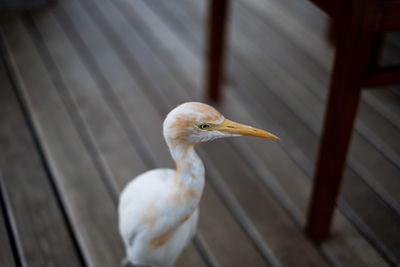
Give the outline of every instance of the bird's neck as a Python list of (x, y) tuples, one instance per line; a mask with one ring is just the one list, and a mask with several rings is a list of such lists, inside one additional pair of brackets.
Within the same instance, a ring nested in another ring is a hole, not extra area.
[(176, 164), (176, 177), (182, 183), (186, 186), (200, 186), (204, 185), (204, 166), (201, 160), (195, 151), (194, 144), (180, 144), (173, 146), (171, 150), (171, 154)]
[(182, 143), (177, 144), (169, 144), (171, 154), (176, 164), (176, 174), (172, 181), (176, 197), (179, 201), (190, 210), (195, 208), (200, 200), (204, 187), (205, 182), (204, 173), (204, 165), (194, 149), (194, 144)]

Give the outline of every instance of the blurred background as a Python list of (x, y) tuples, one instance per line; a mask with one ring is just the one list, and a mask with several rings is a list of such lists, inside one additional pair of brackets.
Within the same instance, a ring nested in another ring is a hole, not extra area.
[[(252, 138), (222, 140), (200, 145), (198, 151), (205, 164), (207, 184), (201, 203), (198, 235), (180, 258), (177, 266), (387, 266), (400, 264), (400, 87), (392, 85), (363, 91), (359, 107), (330, 236), (324, 242), (314, 243), (304, 233), (320, 136), (336, 43), (331, 31), (332, 22), (325, 13), (309, 1), (271, 0), (232, 0), (228, 8), (224, 72), (220, 100), (217, 104), (207, 99), (206, 78), (209, 2), (205, 0), (90, 0), (24, 1), (0, 0), (1, 61), (0, 70), (0, 266), (117, 266), (125, 253), (117, 228), (117, 204), (119, 192), (134, 176), (150, 168), (174, 166), (162, 136), (162, 122), (168, 111), (184, 101), (210, 102), (228, 118), (269, 130), (282, 138), (278, 143)], [(383, 47), (379, 65), (400, 64), (400, 34), (392, 33), (383, 35)]]

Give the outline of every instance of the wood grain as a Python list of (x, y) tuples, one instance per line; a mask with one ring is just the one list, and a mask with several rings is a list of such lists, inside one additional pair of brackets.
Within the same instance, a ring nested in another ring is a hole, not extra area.
[(33, 117), (34, 126), (39, 134), (39, 139), (42, 145), (52, 174), (55, 178), (55, 182), (77, 238), (85, 260), (89, 266), (104, 266), (117, 265), (123, 255), (122, 243), (118, 234), (116, 222), (117, 214), (112, 198), (101, 180), (101, 175), (96, 168), (59, 95), (43, 62), (38, 54), (35, 46), (22, 21), (18, 17), (1, 25), (4, 31), (8, 51), (12, 54), (12, 63), (20, 84), (23, 96)]
[[(12, 232), (8, 232), (11, 230), (10, 227), (9, 216), (7, 213), (5, 200), (5, 190), (3, 180), (2, 168), (0, 166), (0, 238), (3, 242), (0, 242), (0, 265), (5, 266), (15, 267), (16, 263), (14, 258), (12, 244), (11, 242), (15, 240), (10, 240), (12, 237)], [(1, 55), (0, 62), (0, 83), (4, 87), (3, 91), (10, 90), (11, 86), (11, 83), (7, 75), (5, 67), (5, 62), (3, 62), (3, 55)], [(2, 38), (0, 35), (0, 42), (2, 42)], [(6, 142), (0, 142), (0, 145)], [(1, 47), (4, 43), (0, 43)], [(9, 227), (6, 226), (9, 225)]]
[(0, 244), (0, 264), (3, 266), (8, 266), (13, 267), (17, 266), (15, 262), (15, 260), (13, 256), (13, 253), (9, 237), (10, 235), (7, 230), (6, 225), (6, 219), (4, 215), (6, 211), (5, 211), (3, 203), (3, 200), (1, 200), (0, 199), (1, 203), (0, 211), (2, 212), (0, 218), (0, 236), (2, 241)]
[[(124, 55), (132, 57), (134, 61), (141, 62), (146, 56), (146, 61), (154, 61), (158, 60), (152, 53), (141, 39), (139, 35), (135, 33), (135, 28), (130, 28), (129, 24), (127, 25), (123, 18), (119, 14), (119, 10), (105, 2), (100, 5), (100, 4), (95, 3), (107, 20), (107, 26), (106, 26), (102, 20), (103, 27), (113, 27), (113, 31), (118, 32), (125, 28), (130, 30), (129, 38), (124, 39), (125, 44), (132, 44), (127, 47), (133, 47), (136, 49), (140, 49), (140, 53), (133, 53), (128, 50), (126, 50), (129, 54)], [(216, 229), (220, 234), (225, 236), (225, 239), (221, 239), (219, 243), (210, 243), (208, 242), (214, 233), (200, 227), (200, 231), (212, 250), (215, 254), (216, 259), (224, 265), (237, 264), (234, 259), (224, 256), (221, 249), (236, 251), (235, 254), (239, 253), (238, 247), (232, 245), (237, 242), (232, 242), (232, 238), (231, 229), (240, 229), (232, 218), (226, 218), (225, 220), (229, 222), (227, 225), (215, 225)], [(167, 109), (162, 109), (162, 105), (156, 107), (164, 114), (178, 102), (179, 103), (188, 99), (183, 95), (178, 93), (175, 88), (179, 86), (165, 70), (162, 64), (158, 68), (158, 76), (152, 76), (152, 82), (160, 89), (162, 85), (173, 84), (168, 90), (159, 89), (165, 93), (161, 95), (169, 94), (170, 98), (165, 98), (168, 104)], [(258, 262), (262, 262), (261, 257), (254, 251), (248, 249), (249, 257), (248, 259), (242, 257), (239, 262), (245, 263), (246, 260), (252, 259), (257, 259)], [(236, 230), (235, 235), (242, 240), (243, 248), (252, 247), (251, 243), (247, 241), (245, 235), (238, 230)], [(152, 66), (145, 62), (139, 64), (149, 78), (155, 69), (146, 66)], [(207, 209), (202, 209), (202, 210), (213, 209), (215, 206), (218, 207), (215, 203), (207, 203)], [(216, 214), (220, 214), (222, 220), (225, 216), (221, 205)], [(213, 217), (203, 213), (202, 218), (210, 219)], [(161, 121), (161, 117), (157, 118), (153, 118), (152, 121)], [(232, 228), (228, 228), (228, 225), (232, 225)], [(234, 258), (238, 261), (240, 258)], [(107, 13), (103, 11), (107, 9)], [(116, 40), (122, 39), (121, 37)], [(175, 98), (171, 97), (172, 94)]]
[[(9, 214), (12, 218), (14, 230), (17, 235), (19, 254), (23, 257), (22, 261), (30, 266), (56, 265), (61, 266), (82, 266), (79, 256), (74, 245), (73, 238), (66, 225), (56, 197), (43, 166), (39, 155), (16, 98), (9, 83), (1, 83), (4, 85), (0, 93), (0, 136), (0, 168), (2, 172), (1, 180), (3, 195), (8, 201)], [(57, 250), (50, 249), (57, 246)], [(5, 72), (1, 71), (3, 77)]]
[[(168, 34), (167, 28), (160, 23), (156, 23), (158, 20), (155, 19), (153, 14), (149, 13), (144, 13), (148, 10), (142, 1), (139, 1), (134, 4), (136, 5), (127, 6), (126, 11), (130, 7), (133, 13), (132, 17), (137, 17), (141, 18), (145, 21), (147, 26), (147, 30), (155, 31), (151, 36), (156, 36), (161, 39), (162, 37), (160, 36), (161, 32)], [(153, 45), (155, 51), (162, 51), (157, 54), (162, 58), (167, 57), (169, 49), (156, 49), (159, 48), (155, 45)], [(182, 49), (188, 50), (186, 48), (181, 48), (181, 44), (175, 42), (175, 47), (179, 45), (179, 50), (182, 55)], [(154, 39), (150, 39), (148, 43), (156, 44), (159, 42)], [(193, 94), (193, 90), (186, 90), (192, 93), (191, 96), (196, 97), (196, 94)], [(186, 59), (190, 58), (190, 55), (183, 55)], [(181, 95), (184, 94), (189, 94), (185, 91), (181, 91)], [(188, 71), (195, 73), (191, 67)], [(141, 16), (138, 11), (135, 11), (136, 7), (138, 10), (140, 9)], [(187, 63), (194, 65), (195, 63), (191, 61)], [(152, 24), (150, 25), (146, 22), (150, 22), (151, 20)], [(147, 33), (149, 39), (151, 38), (149, 33)], [(313, 256), (310, 256), (310, 260), (312, 261)], [(172, 38), (169, 34), (169, 39), (173, 39)], [(300, 237), (302, 234), (299, 231)], [(142, 33), (144, 34), (144, 28)], [(318, 257), (314, 253), (314, 256)], [(172, 51), (172, 45), (171, 48)], [(150, 12), (152, 11), (147, 11)]]
[[(180, 22), (177, 18), (174, 18), (173, 25), (180, 30), (176, 35), (182, 38), (182, 41), (186, 42), (191, 51), (196, 50), (191, 48), (196, 47), (201, 47), (201, 38), (200, 38), (194, 34), (189, 33), (200, 33), (199, 25), (202, 25), (200, 20), (196, 21), (196, 14), (187, 9), (185, 10), (175, 12), (175, 14), (180, 14), (181, 17), (191, 18)], [(286, 169), (279, 167), (284, 165), (289, 164), (289, 166), (293, 165), (284, 153), (278, 151), (271, 153), (264, 153), (270, 150), (270, 146), (265, 145), (265, 147), (258, 142), (258, 143), (254, 141), (256, 145), (253, 147), (254, 151), (263, 151), (264, 157), (267, 155), (275, 155), (279, 152), (280, 157), (270, 157), (277, 163), (268, 164), (269, 166), (273, 166), (273, 168), (281, 173)], [(301, 196), (302, 201), (299, 202), (299, 198), (294, 202), (297, 207), (300, 203), (303, 203), (303, 212), (307, 198), (307, 186), (303, 183), (307, 181), (307, 178), (303, 176), (305, 180), (302, 182), (298, 181), (298, 187), (293, 187), (293, 183), (297, 181), (292, 179), (287, 185), (283, 185), (285, 190), (293, 191), (293, 195), (297, 195), (301, 192), (302, 198)], [(344, 244), (348, 241), (348, 249), (353, 249), (351, 238), (346, 240), (345, 233), (340, 237), (344, 239), (337, 238), (335, 241), (342, 244), (337, 246), (331, 251), (327, 250), (330, 253), (336, 254), (335, 259), (336, 261), (337, 256), (342, 257), (342, 260), (355, 260), (356, 258), (351, 256), (351, 254), (347, 254), (348, 257), (340, 251)], [(229, 97), (230, 101), (234, 100), (234, 102), (230, 102), (227, 100), (224, 101), (228, 102), (222, 106), (229, 108), (231, 114), (236, 114), (236, 116), (245, 120), (246, 118), (243, 114), (249, 111), (245, 109), (237, 110), (241, 103), (237, 102), (235, 98)], [(340, 223), (342, 230), (350, 231), (348, 233), (352, 235), (356, 234), (354, 227), (353, 229), (341, 216)], [(262, 119), (258, 121), (259, 125), (264, 125), (270, 129), (271, 128), (272, 121), (265, 122), (266, 113), (265, 112), (261, 113), (255, 117)], [(193, 66), (193, 62), (182, 61), (183, 68), (182, 66), (181, 70), (187, 71), (188, 75), (195, 70)], [(366, 248), (372, 253), (373, 251), (369, 245), (364, 241), (363, 245), (358, 248), (358, 254), (362, 257), (364, 257), (363, 253)], [(293, 177), (293, 178), (300, 175), (301, 171), (299, 170), (293, 170), (295, 174), (291, 173), (287, 168), (287, 174), (283, 176), (288, 178)], [(371, 258), (362, 262), (368, 262), (375, 257), (377, 262), (382, 262), (378, 255), (373, 253)], [(179, 7), (169, 8), (169, 10), (179, 10), (183, 6), (191, 6), (187, 3), (193, 3), (191, 2), (185, 2), (185, 5), (179, 5)], [(249, 117), (251, 122), (254, 120), (250, 117), (255, 118), (254, 114), (247, 116), (247, 122), (249, 122)], [(283, 175), (278, 173), (277, 179), (278, 183), (282, 183), (279, 177)], [(264, 177), (266, 168), (263, 168), (264, 171), (259, 174)], [(165, 19), (172, 14), (165, 14), (164, 10), (164, 19)], [(294, 147), (292, 145), (291, 147), (294, 153), (297, 153)], [(184, 52), (188, 51), (180, 48), (179, 51)], [(285, 142), (285, 138), (281, 137), (281, 142)], [(196, 43), (193, 43), (193, 40), (197, 40), (200, 44)], [(296, 190), (295, 188), (299, 189), (303, 187), (303, 190)], [(294, 198), (290, 195), (289, 193), (288, 198)], [(188, 58), (187, 54), (184, 56), (181, 57)], [(191, 75), (192, 80), (196, 80), (196, 76), (193, 79)], [(162, 4), (156, 7), (161, 8)], [(334, 246), (334, 241), (330, 245)], [(252, 86), (246, 85), (246, 88)], [(192, 2), (198, 4), (200, 2)], [(295, 208), (290, 208), (291, 211)], [(158, 11), (159, 14), (163, 12)], [(188, 27), (190, 26), (197, 26), (195, 27)], [(298, 167), (292, 166), (296, 169)], [(264, 148), (259, 147), (263, 146)]]
[[(84, 114), (85, 109), (92, 109), (91, 113), (85, 114), (88, 129), (93, 133), (92, 138), (98, 150), (99, 155), (104, 155), (104, 164), (111, 170), (111, 174), (112, 183), (116, 184), (116, 190), (119, 192), (125, 184), (129, 181), (136, 175), (145, 170), (144, 163), (137, 155), (133, 147), (129, 146), (129, 142), (116, 122), (114, 114), (108, 110), (104, 108), (109, 103), (106, 103), (100, 91), (92, 90), (95, 88), (101, 87), (101, 85), (93, 85), (94, 82), (83, 65), (78, 65), (80, 60), (71, 47), (68, 47), (68, 41), (61, 35), (62, 31), (61, 29), (54, 31), (55, 28), (59, 27), (57, 22), (49, 15), (47, 25), (44, 25), (45, 22), (41, 22), (40, 28), (44, 31), (47, 36), (59, 43), (55, 44), (49, 40), (50, 48), (54, 54), (56, 62), (62, 62), (65, 64), (59, 67), (63, 74), (87, 74), (84, 76), (80, 76), (79, 81), (68, 85), (72, 93), (76, 95), (75, 98), (85, 103), (85, 108), (80, 108)], [(78, 77), (66, 76), (66, 80), (70, 82), (76, 81)], [(78, 88), (93, 88), (85, 94)], [(57, 55), (57, 49), (59, 52), (62, 46), (64, 58), (60, 58), (60, 54)], [(67, 64), (72, 64), (74, 61), (74, 69), (69, 69)], [(103, 130), (97, 128), (101, 126), (107, 128)], [(196, 258), (193, 251), (191, 258)], [(52, 26), (53, 30), (47, 28)], [(191, 260), (192, 264), (195, 261)], [(107, 88), (102, 90), (109, 90)], [(53, 34), (53, 36), (48, 35)]]

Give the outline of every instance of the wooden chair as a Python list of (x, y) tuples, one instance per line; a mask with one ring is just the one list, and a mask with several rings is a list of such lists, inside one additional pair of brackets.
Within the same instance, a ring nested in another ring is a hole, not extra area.
[[(312, 195), (309, 209), (306, 230), (307, 235), (317, 242), (328, 236), (336, 199), (338, 193), (354, 122), (362, 89), (364, 87), (396, 83), (400, 83), (400, 67), (377, 68), (376, 64), (383, 32), (400, 31), (400, 0), (310, 0), (332, 18), (337, 40), (335, 60), (332, 73), (327, 104), (316, 169)], [(220, 87), (222, 74), (223, 58), (228, 0), (210, 0), (209, 41), (209, 52), (207, 76), (207, 87), (209, 98), (217, 102), (220, 97)]]

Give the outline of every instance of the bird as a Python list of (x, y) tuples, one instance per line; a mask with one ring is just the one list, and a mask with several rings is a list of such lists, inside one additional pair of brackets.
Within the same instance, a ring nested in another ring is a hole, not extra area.
[(264, 130), (231, 121), (225, 118), (221, 113), (211, 106), (200, 102), (186, 102), (176, 107), (168, 113), (163, 123), (163, 135), (176, 166), (176, 170), (160, 168), (147, 171), (137, 176), (125, 186), (120, 195), (118, 207), (119, 230), (126, 249), (126, 256), (121, 262), (121, 267), (129, 264), (162, 267), (172, 267), (184, 249), (195, 235), (199, 216), (199, 204), (205, 184), (205, 167), (193, 147), (200, 143), (220, 138), (239, 136), (253, 136), (271, 139), (280, 139), (273, 134)]

